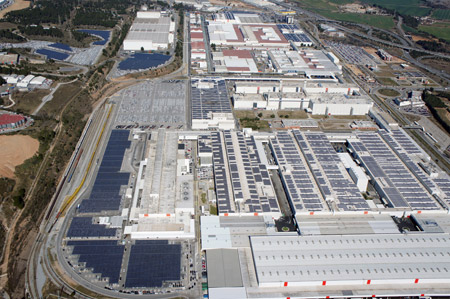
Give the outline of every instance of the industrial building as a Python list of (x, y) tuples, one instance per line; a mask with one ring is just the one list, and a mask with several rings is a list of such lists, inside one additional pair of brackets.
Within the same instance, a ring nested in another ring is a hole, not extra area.
[(388, 284), (396, 284), (396, 288), (405, 288), (424, 283), (446, 284), (450, 283), (450, 251), (448, 245), (450, 241), (450, 236), (446, 234), (378, 234), (370, 235), (288, 236), (284, 237), (262, 236), (250, 237), (253, 257), (259, 287), (284, 287), (288, 290), (292, 287), (300, 286), (321, 287), (341, 285), (345, 285), (350, 289), (354, 286)]
[(284, 80), (275, 81), (238, 81), (234, 83), (235, 94), (233, 96), (233, 104), (235, 109), (264, 109), (268, 110), (291, 109), (303, 109), (314, 115), (366, 115), (373, 106), (373, 102), (368, 98), (358, 94), (359, 88), (355, 86), (351, 85), (336, 83), (318, 83), (303, 81), (288, 81)]
[[(194, 221), (192, 217), (194, 213), (193, 176), (189, 168), (189, 159), (185, 159), (185, 149), (178, 149), (180, 138), (177, 132), (166, 132), (163, 128), (152, 134), (149, 143), (149, 156), (140, 163), (135, 189), (129, 192), (128, 197), (133, 193), (129, 219), (135, 223), (124, 228), (124, 235), (130, 235), (132, 239), (163, 239), (195, 238)], [(175, 164), (169, 161), (176, 161)]]
[(123, 43), (123, 49), (126, 51), (140, 51), (143, 49), (144, 51), (165, 50), (174, 42), (175, 23), (171, 19), (170, 15), (157, 11), (139, 11)]
[(0, 52), (0, 64), (16, 65), (19, 61), (19, 54), (12, 54), (5, 52)]
[(208, 26), (208, 30), (210, 43), (222, 46), (242, 46), (251, 47), (252, 49), (275, 48), (287, 48), (291, 45), (289, 42), (280, 31), (276, 25), (264, 24), (254, 24), (250, 25), (246, 24), (238, 24), (226, 23), (211, 21)]
[(258, 69), (256, 65), (251, 52), (247, 50), (224, 50), (221, 52), (213, 52), (214, 71), (220, 73), (225, 73), (223, 72), (232, 73), (257, 73)]
[(333, 55), (331, 53), (327, 54), (319, 50), (285, 51), (287, 50), (272, 50), (268, 52), (270, 64), (276, 73), (304, 73), (307, 78), (317, 78), (335, 76), (342, 73), (342, 67), (339, 63), (339, 60)]
[(222, 13), (217, 13), (212, 15), (211, 17), (214, 22), (222, 23), (227, 24), (259, 24), (263, 23), (263, 22), (258, 14), (247, 12), (226, 12)]
[(203, 138), (202, 148), (211, 148), (208, 152), (213, 162), (214, 169), (215, 191), (217, 199), (217, 206), (219, 215), (237, 215), (241, 216), (246, 215), (270, 215), (275, 218), (279, 218), (281, 215), (274, 190), (270, 179), (265, 156), (263, 143), (252, 136), (246, 136), (243, 132), (229, 131), (211, 133), (209, 140)]
[(213, 128), (226, 129), (235, 129), (235, 121), (232, 113), (231, 102), (228, 96), (225, 80), (221, 79), (206, 78), (204, 79), (191, 79), (191, 86), (192, 112), (192, 129), (209, 129)]
[(309, 36), (301, 29), (296, 25), (294, 24), (277, 24), (278, 27), (285, 37), (296, 46), (301, 47), (310, 47), (314, 44), (313, 43)]

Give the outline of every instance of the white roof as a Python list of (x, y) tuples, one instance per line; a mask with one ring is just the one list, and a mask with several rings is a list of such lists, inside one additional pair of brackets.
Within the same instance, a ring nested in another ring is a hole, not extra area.
[(42, 85), (46, 79), (45, 77), (40, 76), (33, 78), (30, 82), (30, 84)]
[(36, 77), (33, 75), (28, 75), (19, 82), (24, 83), (30, 83), (30, 81), (34, 78)]
[(250, 237), (257, 276), (260, 283), (297, 282), (348, 281), (375, 280), (387, 280), (391, 282), (395, 279), (433, 279), (450, 280), (450, 234), (404, 234), (398, 235), (384, 234), (382, 235), (370, 235), (354, 236), (350, 235), (312, 236), (264, 236)]

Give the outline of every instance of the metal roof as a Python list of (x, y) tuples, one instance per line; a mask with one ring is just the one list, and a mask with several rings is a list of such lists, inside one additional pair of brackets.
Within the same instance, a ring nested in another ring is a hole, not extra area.
[(206, 256), (207, 260), (208, 278), (208, 284), (209, 288), (237, 287), (242, 287), (243, 285), (238, 252), (237, 249), (214, 249), (210, 250), (207, 250)]
[(413, 283), (415, 279), (431, 279), (450, 280), (450, 234), (404, 234), (400, 235), (384, 234), (382, 235), (365, 235), (353, 236), (349, 235), (315, 236), (282, 236), (250, 237), (254, 261), (259, 284), (283, 282), (314, 282), (333, 281), (358, 282), (362, 280), (386, 280), (391, 282), (396, 279), (411, 279)]

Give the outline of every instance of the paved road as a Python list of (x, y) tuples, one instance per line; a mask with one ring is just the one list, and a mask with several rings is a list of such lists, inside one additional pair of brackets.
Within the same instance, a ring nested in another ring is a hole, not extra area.
[(73, 80), (68, 82), (59, 82), (56, 87), (52, 89), (51, 93), (48, 95), (43, 97), (42, 100), (41, 104), (38, 106), (32, 114), (33, 116), (37, 114), (47, 102), (50, 102), (53, 98), (54, 93), (56, 92), (61, 85), (70, 84), (77, 81), (79, 79), (77, 78)]

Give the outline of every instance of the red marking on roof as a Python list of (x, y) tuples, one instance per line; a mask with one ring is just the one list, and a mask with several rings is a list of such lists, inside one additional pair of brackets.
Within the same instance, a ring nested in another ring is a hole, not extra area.
[(241, 31), (240, 30), (238, 25), (233, 25), (234, 30), (237, 37), (237, 39), (232, 39), (226, 41), (228, 42), (243, 42), (244, 40), (244, 38)]
[(223, 55), (226, 56), (235, 56), (239, 58), (246, 59), (252, 59), (252, 56), (250, 51), (246, 50), (223, 50)]
[(230, 71), (250, 71), (250, 68), (246, 67), (227, 67), (227, 70)]
[[(259, 29), (253, 32), (259, 43), (283, 43), (287, 44), (288, 42), (286, 38), (284, 36), (275, 25), (257, 25), (253, 26), (249, 26), (251, 27), (255, 27)], [(265, 34), (262, 30), (262, 28), (266, 28), (268, 27), (273, 28), (274, 32), (275, 32), (279, 39), (280, 40), (270, 40), (264, 39), (261, 37), (265, 35)]]
[(190, 33), (191, 39), (191, 40), (194, 39), (202, 39), (203, 41), (203, 33), (201, 32), (192, 32)]
[(0, 116), (0, 125), (4, 125), (16, 123), (22, 121), (26, 119), (23, 116), (14, 114), (3, 114), (1, 115)]
[(196, 41), (191, 43), (191, 48), (194, 49), (205, 49), (205, 46), (204, 42), (200, 41)]

